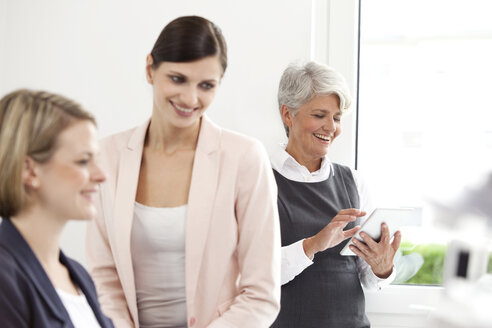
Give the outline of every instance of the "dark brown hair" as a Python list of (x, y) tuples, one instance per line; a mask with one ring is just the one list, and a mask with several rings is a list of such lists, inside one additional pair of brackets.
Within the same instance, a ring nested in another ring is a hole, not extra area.
[(196, 16), (184, 16), (175, 19), (165, 26), (161, 32), (151, 52), (153, 59), (153, 63), (152, 67), (156, 69), (162, 61), (173, 62), (189, 62), (201, 59), (210, 56), (218, 56), (224, 73), (227, 66), (227, 49), (225, 40), (219, 27), (212, 22), (202, 17)]

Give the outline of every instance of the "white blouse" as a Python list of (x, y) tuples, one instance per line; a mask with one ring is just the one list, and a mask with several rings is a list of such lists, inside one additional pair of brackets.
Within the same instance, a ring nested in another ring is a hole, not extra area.
[(66, 292), (60, 289), (55, 289), (59, 296), (69, 315), (74, 327), (79, 328), (99, 328), (101, 327), (96, 318), (93, 311), (88, 302), (84, 294), (79, 290), (79, 295), (74, 295)]
[(169, 208), (157, 208), (135, 203), (133, 225), (131, 235), (131, 251), (135, 281), (139, 322), (141, 328), (160, 327), (172, 327), (176, 328), (187, 327), (187, 318), (185, 288), (185, 228), (187, 205)]
[[(329, 179), (334, 173), (331, 162), (326, 155), (322, 160), (321, 166), (319, 170), (311, 173), (306, 167), (300, 164), (289, 154), (285, 150), (286, 144), (281, 144), (280, 147), (271, 159), (273, 169), (275, 170), (287, 179), (299, 182), (312, 183), (323, 181)], [(285, 284), (292, 280), (314, 262), (306, 256), (303, 247), (303, 239), (292, 244), (282, 247), (281, 284)], [(391, 275), (387, 279), (382, 279), (376, 276), (369, 265), (361, 258), (357, 257), (357, 268), (362, 285), (366, 288), (371, 289), (379, 289), (391, 283), (394, 279), (397, 271), (394, 268)], [(360, 209), (365, 211), (370, 214), (374, 208), (369, 193), (356, 170), (351, 170), (358, 190), (360, 202)]]

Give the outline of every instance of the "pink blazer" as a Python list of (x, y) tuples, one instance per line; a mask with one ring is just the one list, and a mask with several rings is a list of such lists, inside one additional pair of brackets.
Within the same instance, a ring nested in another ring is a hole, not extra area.
[[(188, 327), (247, 327), (256, 328), (269, 327), (278, 315), (280, 295), (280, 236), (278, 218), (276, 185), (266, 152), (258, 141), (220, 128), (203, 116), (193, 167), (186, 222), (185, 261), (186, 296)], [(89, 224), (86, 243), (90, 273), (95, 281), (103, 311), (113, 319), (116, 327), (139, 327), (137, 303), (130, 245), (130, 239), (135, 199), (144, 141), (149, 122), (143, 125), (104, 139), (101, 144), (101, 164), (107, 175), (107, 181), (101, 185), (98, 217)]]

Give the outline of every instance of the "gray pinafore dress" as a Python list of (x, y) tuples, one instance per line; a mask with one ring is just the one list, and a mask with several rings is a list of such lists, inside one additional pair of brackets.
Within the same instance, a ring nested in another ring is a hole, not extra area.
[[(355, 256), (342, 256), (338, 254), (346, 242), (343, 242), (337, 246), (316, 254), (314, 258), (314, 263), (288, 283), (282, 286), (281, 293), (281, 310), (272, 328), (368, 328), (370, 324), (365, 314), (365, 300), (358, 274)], [(357, 188), (350, 168), (333, 163), (334, 174), (324, 181), (315, 183), (306, 183), (289, 180), (274, 170), (274, 173), (278, 187), (278, 204), (280, 220), (282, 246), (286, 246), (303, 239), (314, 235), (327, 225), (340, 210), (348, 208), (359, 208), (359, 198)], [(348, 224), (346, 230), (354, 227), (358, 222)]]

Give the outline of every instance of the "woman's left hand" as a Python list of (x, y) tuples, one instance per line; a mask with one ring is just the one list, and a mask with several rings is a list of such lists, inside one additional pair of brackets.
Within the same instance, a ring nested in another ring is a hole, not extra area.
[(375, 275), (383, 279), (388, 277), (391, 275), (393, 268), (393, 260), (401, 241), (401, 235), (400, 231), (397, 231), (394, 236), (393, 240), (390, 244), (391, 237), (387, 226), (384, 222), (381, 226), (381, 240), (377, 242), (364, 232), (361, 232), (360, 235), (364, 242), (362, 242), (355, 238), (352, 239), (355, 245), (351, 245), (350, 248), (354, 253), (366, 261), (371, 267)]

